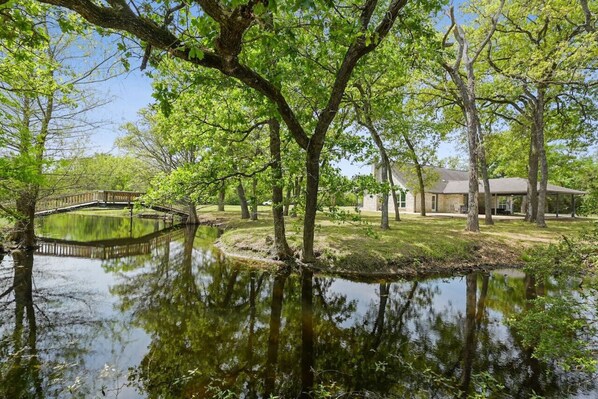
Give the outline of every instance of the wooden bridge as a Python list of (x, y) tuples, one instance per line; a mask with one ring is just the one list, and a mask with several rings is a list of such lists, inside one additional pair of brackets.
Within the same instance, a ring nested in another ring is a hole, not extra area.
[(111, 259), (149, 254), (155, 249), (167, 245), (171, 242), (184, 237), (185, 229), (177, 226), (162, 230), (137, 238), (127, 238), (103, 240), (84, 242), (68, 240), (45, 238), (38, 238), (38, 247), (36, 254), (51, 256), (96, 259), (106, 260)]
[(39, 201), (36, 206), (35, 216), (43, 216), (55, 213), (59, 213), (68, 212), (77, 209), (89, 207), (130, 207), (137, 203), (146, 208), (179, 216), (184, 219), (189, 218), (189, 213), (183, 206), (173, 205), (163, 205), (141, 202), (139, 200), (144, 193), (140, 192), (116, 191), (92, 191), (88, 192), (44, 199)]

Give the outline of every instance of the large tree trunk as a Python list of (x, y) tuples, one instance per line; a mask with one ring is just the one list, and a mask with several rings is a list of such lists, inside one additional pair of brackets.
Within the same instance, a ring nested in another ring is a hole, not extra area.
[[(30, 130), (33, 117), (31, 108), (33, 100), (26, 96), (23, 101), (23, 118), (22, 122), (23, 126), (19, 142), (19, 151), (22, 156), (29, 156), (35, 158), (35, 172), (41, 177), (46, 142), (49, 130), (49, 124), (52, 118), (54, 101), (53, 94), (46, 97), (47, 101), (38, 136), (34, 139)], [(34, 221), (35, 215), (35, 211), (40, 189), (38, 183), (30, 183), (23, 190), (17, 193), (16, 204), (16, 210), (18, 214), (18, 219), (14, 227), (15, 233), (14, 240), (19, 247), (30, 249), (35, 246), (35, 226)]]
[(306, 159), (306, 172), (307, 176), (306, 183), (306, 194), (305, 209), (303, 231), (303, 243), (302, 258), (304, 262), (315, 262), (314, 243), (315, 223), (317, 208), (317, 202), (319, 182), (320, 164), (319, 164), (321, 148), (310, 147), (307, 152)]
[(31, 187), (30, 191), (25, 191), (20, 193), (16, 201), (16, 209), (19, 215), (19, 218), (16, 223), (14, 229), (14, 242), (20, 247), (27, 249), (32, 249), (35, 245), (35, 233), (34, 222), (35, 212), (37, 193), (37, 189)]
[(387, 165), (388, 173), (389, 183), (391, 187), (392, 200), (394, 208), (395, 214), (395, 221), (401, 221), (400, 217), (399, 200), (396, 189), (394, 183), (394, 181), (392, 173), (392, 168), (390, 162), (387, 157), (386, 163), (387, 161)]
[(423, 177), (423, 171), (421, 166), (418, 162), (415, 166), (418, 180), (418, 183), (420, 195), (420, 216), (426, 216), (426, 202), (425, 189), (425, 185)]
[[(466, 230), (472, 232), (479, 232), (478, 203), (479, 188), (478, 184), (479, 139), (478, 135), (479, 121), (476, 103), (476, 90), (475, 86), (476, 80), (474, 68), (474, 64), (484, 48), (489, 42), (496, 29), (496, 25), (505, 0), (501, 0), (498, 10), (492, 19), (492, 26), (487, 30), (485, 39), (481, 42), (477, 50), (473, 50), (462, 27), (456, 23), (453, 8), (450, 8), (450, 16), (452, 24), (450, 30), (453, 34), (458, 45), (457, 58), (452, 66), (442, 62), (443, 68), (447, 71), (458, 90), (458, 95), (465, 118), (467, 127), (469, 158), (469, 184), (468, 213)], [(461, 63), (465, 66), (466, 74), (466, 82), (460, 72)]]
[(413, 162), (416, 170), (420, 195), (420, 216), (426, 216), (425, 201), (425, 187), (423, 175), (423, 171), (413, 144), (406, 133), (403, 132), (402, 135), (409, 149), (411, 156)]
[(273, 119), (269, 121), (270, 135), (270, 150), (272, 166), (272, 210), (274, 225), (274, 248), (276, 255), (279, 259), (286, 259), (292, 256), (292, 252), (289, 247), (286, 239), (285, 226), (283, 211), (283, 177), (280, 144), (280, 125), (277, 119)]
[[(381, 229), (386, 230), (390, 228), (389, 223), (389, 217), (388, 213), (389, 203), (389, 196), (388, 191), (384, 190), (382, 194), (381, 219), (380, 225)], [(381, 162), (381, 179), (383, 184), (388, 183), (388, 173), (387, 166), (386, 162)]]
[(303, 179), (303, 176), (297, 176), (295, 177), (294, 188), (293, 199), (292, 203), (293, 207), (290, 211), (290, 216), (293, 217), (297, 217), (297, 207), (298, 203), (301, 193), (301, 187)]
[(479, 162), (482, 175), (484, 191), (485, 219), (485, 225), (492, 225), (494, 224), (492, 216), (492, 196), (490, 188), (487, 165), (486, 160), (486, 155), (484, 143), (484, 135), (481, 128), (481, 124), (479, 120), (477, 120), (478, 131), (479, 149)]
[[(395, 213), (395, 220), (400, 222), (400, 215), (396, 191), (394, 187), (394, 183), (392, 175), (392, 166), (383, 142), (381, 137), (374, 125), (373, 121), (371, 120), (369, 102), (362, 111), (357, 105), (356, 109), (359, 115), (364, 119), (360, 121), (360, 124), (368, 129), (379, 151), (382, 165), (385, 166), (386, 172), (382, 171), (382, 181), (384, 182), (388, 181), (391, 187), (392, 200)], [(388, 220), (388, 193), (383, 194), (382, 216), (381, 229), (389, 229)], [(360, 91), (365, 100), (366, 93), (360, 86)], [(387, 221), (385, 225), (384, 221), (385, 217)], [(384, 215), (385, 210), (386, 208), (386, 218)]]
[(478, 196), (479, 192), (478, 179), (478, 170), (477, 131), (475, 119), (475, 108), (470, 106), (466, 111), (467, 115), (467, 125), (469, 152), (469, 183), (468, 206), (468, 212), (466, 230), (472, 232), (479, 232), (478, 205)]
[(548, 166), (545, 147), (544, 126), (545, 91), (544, 86), (540, 85), (537, 92), (537, 100), (535, 106), (534, 124), (537, 134), (536, 134), (538, 154), (540, 170), (540, 183), (538, 193), (538, 198), (536, 222), (538, 227), (546, 227), (545, 218), (546, 201), (548, 178)]
[(258, 220), (258, 210), (257, 189), (257, 179), (255, 176), (252, 180), (251, 202), (251, 212), (250, 219), (253, 220)]
[(285, 216), (289, 216), (289, 212), (291, 201), (291, 197), (293, 190), (292, 184), (288, 183), (286, 187), (286, 193), (284, 202), (283, 215)]
[(250, 218), (250, 214), (248, 206), (244, 188), (242, 183), (240, 180), (239, 183), (237, 187), (237, 193), (239, 198), (241, 209), (241, 219), (248, 219)]
[(382, 146), (383, 152), (382, 150), (383, 162), (386, 164), (388, 180), (390, 187), (392, 198), (393, 205), (395, 213), (395, 221), (400, 221), (400, 213), (397, 193), (394, 184), (394, 180), (392, 172), (392, 166), (389, 158), (384, 148)]
[(221, 212), (225, 211), (225, 194), (226, 190), (224, 184), (220, 189), (218, 195), (218, 211)]
[(535, 124), (532, 124), (530, 131), (530, 147), (528, 165), (528, 179), (527, 200), (527, 204), (525, 220), (529, 222), (535, 222), (537, 218), (538, 204), (538, 175), (539, 161), (537, 144), (538, 142)]
[(191, 201), (188, 205), (189, 212), (189, 216), (186, 221), (187, 224), (199, 224), (199, 217), (198, 219), (196, 204), (192, 202)]

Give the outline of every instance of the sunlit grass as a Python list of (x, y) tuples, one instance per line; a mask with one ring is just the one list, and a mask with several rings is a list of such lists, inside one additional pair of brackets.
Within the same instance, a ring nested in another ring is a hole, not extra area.
[[(349, 270), (357, 269), (362, 271), (386, 269), (391, 265), (424, 262), (474, 262), (482, 258), (489, 263), (517, 263), (524, 251), (530, 247), (555, 241), (564, 235), (572, 235), (589, 226), (592, 220), (563, 218), (559, 220), (548, 220), (548, 228), (539, 228), (522, 220), (496, 220), (493, 226), (483, 225), (483, 215), (480, 219), (480, 234), (465, 232), (466, 219), (458, 217), (421, 216), (410, 214), (402, 215), (402, 221), (390, 221), (390, 230), (380, 230), (379, 225), (379, 215), (374, 212), (362, 212), (360, 222), (334, 222), (323, 213), (318, 213), (315, 243), (316, 251), (329, 263), (338, 269)], [(221, 238), (222, 243), (233, 251), (247, 251), (257, 256), (268, 256), (268, 243), (273, 235), (270, 207), (261, 206), (258, 213), (259, 221), (240, 220), (240, 207), (227, 206), (225, 212), (218, 212), (216, 206), (200, 208), (200, 216), (206, 220), (219, 220), (226, 231)], [(300, 251), (302, 236), (302, 219), (286, 217), (286, 227), (289, 243), (295, 251)]]

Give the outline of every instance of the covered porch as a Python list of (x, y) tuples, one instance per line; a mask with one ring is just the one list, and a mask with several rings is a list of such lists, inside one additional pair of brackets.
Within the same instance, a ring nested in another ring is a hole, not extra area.
[[(501, 178), (499, 179), (490, 179), (490, 190), (492, 197), (492, 215), (508, 215), (525, 214), (527, 190), (527, 180), (522, 178)], [(585, 194), (584, 191), (548, 184), (547, 189), (547, 199), (545, 211), (547, 215), (551, 215), (556, 218), (566, 215), (572, 217), (576, 217), (576, 197)], [(451, 181), (446, 186), (442, 194), (449, 196), (454, 199), (456, 195), (461, 194), (462, 198), (461, 203), (458, 205), (459, 213), (467, 213), (468, 182), (464, 181)], [(481, 183), (479, 189), (480, 194), (479, 201), (479, 209), (480, 213), (485, 213), (484, 191)], [(453, 205), (453, 210), (457, 207)]]

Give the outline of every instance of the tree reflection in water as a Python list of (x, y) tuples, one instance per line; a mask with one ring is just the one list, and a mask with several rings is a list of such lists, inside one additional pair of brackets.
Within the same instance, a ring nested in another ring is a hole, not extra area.
[[(509, 277), (499, 274), (473, 274), (460, 278), (440, 278), (367, 284), (319, 276), (305, 270), (298, 274), (248, 269), (224, 260), (211, 246), (217, 232), (208, 228), (189, 227), (181, 238), (163, 244), (150, 255), (103, 261), (101, 273), (111, 280), (109, 293), (114, 297), (113, 324), (93, 313), (85, 318), (80, 307), (68, 314), (71, 328), (48, 309), (57, 304), (39, 306), (50, 292), (36, 293), (32, 280), (33, 258), (16, 252), (11, 280), (2, 279), (2, 320), (0, 348), (0, 398), (50, 397), (68, 384), (55, 385), (48, 364), (78, 364), (61, 372), (61, 380), (72, 382), (78, 376), (92, 374), (86, 361), (99, 336), (110, 336), (116, 351), (127, 349), (126, 331), (147, 335), (148, 344), (138, 361), (132, 362), (127, 384), (136, 388), (140, 397), (171, 398), (212, 397), (229, 393), (236, 397), (318, 397), (326, 393), (332, 396), (408, 398), (412, 397), (465, 398), (484, 389), (493, 391), (492, 398), (529, 397), (534, 393), (553, 398), (575, 397), (587, 375), (567, 373), (533, 359), (533, 348), (524, 348), (513, 330), (502, 322), (509, 317), (528, 310), (526, 301), (546, 292), (557, 293), (558, 287), (537, 283), (531, 276)], [(99, 394), (97, 388), (87, 380), (77, 393)], [(53, 300), (70, 301), (69, 297), (56, 295)], [(121, 397), (139, 397), (129, 391)]]
[[(82, 382), (90, 375), (84, 361), (92, 349), (92, 343), (100, 332), (102, 323), (93, 318), (89, 305), (92, 301), (92, 296), (89, 292), (70, 286), (67, 293), (59, 283), (51, 289), (35, 283), (35, 276), (39, 280), (49, 277), (47, 273), (35, 271), (33, 252), (15, 251), (11, 255), (12, 265), (0, 268), (0, 397), (9, 399), (60, 397), (67, 394), (73, 397), (85, 397), (92, 389), (93, 384), (87, 385)], [(79, 306), (73, 306), (71, 302), (78, 302)]]
[[(496, 390), (498, 395), (528, 397), (534, 392), (552, 397), (568, 396), (575, 392), (575, 376), (544, 365), (540, 371), (537, 361), (529, 356), (531, 348), (522, 348), (512, 331), (501, 323), (502, 318), (525, 309), (526, 287), (522, 280), (487, 274), (471, 274), (462, 279), (432, 280), (377, 284), (376, 296), (369, 296), (369, 304), (352, 296), (351, 289), (356, 283), (315, 276), (304, 270), (300, 275), (247, 270), (213, 257), (210, 252), (186, 242), (178, 251), (142, 273), (124, 279), (115, 291), (121, 298), (123, 309), (132, 309), (137, 323), (153, 335), (150, 349), (135, 374), (139, 388), (153, 397), (210, 397), (216, 392), (230, 392), (242, 397), (315, 397), (321, 390), (337, 395), (397, 397), (467, 397), (483, 388)], [(445, 290), (461, 287), (461, 295), (452, 293), (449, 301), (464, 302), (463, 308), (441, 300)], [(520, 370), (533, 370), (534, 385)], [(508, 292), (519, 291), (513, 302)]]
[[(4, 291), (3, 296), (9, 295), (11, 288), (14, 305), (14, 322), (12, 334), (2, 338), (2, 352), (7, 354), (8, 361), (3, 364), (2, 369), (3, 384), (1, 389), (4, 396), (17, 398), (29, 396), (39, 398), (43, 397), (40, 369), (40, 362), (37, 349), (37, 323), (33, 300), (32, 278), (33, 264), (33, 254), (15, 250), (13, 254), (14, 274), (12, 285), (8, 290)], [(2, 317), (5, 322), (9, 318)]]

